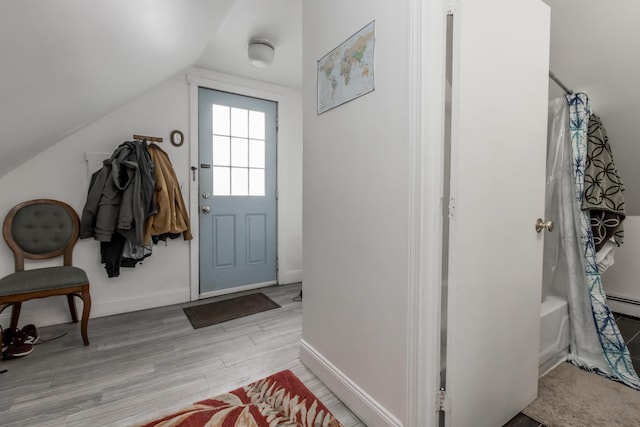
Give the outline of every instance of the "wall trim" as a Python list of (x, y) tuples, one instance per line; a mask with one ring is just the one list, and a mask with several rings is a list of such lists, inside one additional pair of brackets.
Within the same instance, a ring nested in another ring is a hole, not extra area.
[(300, 358), (303, 364), (308, 368), (354, 413), (367, 425), (376, 426), (402, 427), (404, 425), (392, 414), (335, 366), (314, 348), (303, 339), (300, 343)]
[[(18, 328), (27, 324), (33, 324), (40, 327), (70, 323), (71, 319), (68, 306), (65, 299), (65, 304), (56, 305), (56, 307), (49, 307), (35, 311), (24, 309), (29, 306), (24, 304), (20, 315)], [(11, 318), (11, 308), (7, 308), (0, 317), (0, 323), (7, 325), (9, 325)], [(82, 303), (77, 303), (78, 316), (81, 316), (82, 310)]]
[[(161, 307), (182, 303), (189, 301), (189, 289), (175, 289), (171, 290), (150, 293), (133, 297), (107, 299), (92, 303), (90, 319), (138, 311), (152, 308)], [(71, 320), (66, 299), (61, 297), (56, 299), (60, 302), (44, 309), (28, 310), (29, 304), (24, 304), (20, 317), (20, 324), (35, 324), (39, 327), (69, 323)], [(0, 317), (0, 322), (9, 322), (12, 311), (9, 307)], [(79, 317), (82, 312), (82, 304), (80, 300), (76, 300), (76, 305)]]
[(612, 295), (607, 295), (607, 304), (612, 311), (635, 317), (640, 317), (640, 301), (632, 299), (620, 297)]
[[(198, 300), (199, 296), (199, 198), (198, 189), (199, 191), (198, 173), (195, 173), (195, 179), (192, 175), (189, 181), (189, 215), (191, 223), (191, 229), (193, 238), (190, 242), (189, 248), (190, 270), (190, 301)], [(189, 84), (189, 149), (190, 167), (198, 167), (198, 146), (199, 142), (198, 133), (198, 86), (197, 82), (192, 82), (187, 75), (187, 81)]]
[(446, 64), (446, 11), (444, 2), (412, 0), (409, 9), (410, 62), (409, 67), (411, 168), (410, 173), (410, 203), (408, 264), (407, 361), (407, 396), (405, 420), (408, 427), (438, 426), (435, 395), (440, 386), (440, 347), (442, 300), (442, 265), (443, 259), (442, 226), (442, 199), (443, 195)]
[(297, 270), (292, 270), (281, 273), (279, 279), (279, 284), (288, 284), (302, 282), (303, 280), (303, 269)]
[(100, 317), (143, 310), (147, 309), (172, 305), (189, 301), (189, 293), (188, 289), (175, 289), (165, 291), (155, 292), (137, 296), (132, 298), (128, 296), (124, 298), (115, 298), (103, 300), (98, 303), (92, 304), (91, 311), (92, 317)]

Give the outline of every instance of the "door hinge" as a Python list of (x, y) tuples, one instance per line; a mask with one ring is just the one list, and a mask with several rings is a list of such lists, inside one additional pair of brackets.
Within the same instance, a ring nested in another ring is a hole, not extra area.
[(436, 392), (436, 410), (439, 412), (448, 412), (451, 407), (451, 401), (450, 397), (446, 393), (446, 389), (442, 388)]
[(449, 218), (453, 218), (455, 215), (455, 211), (456, 205), (454, 196), (449, 198), (448, 212), (448, 216)]
[(441, 203), (441, 208), (443, 218), (444, 217), (448, 217), (450, 218), (454, 216), (455, 208), (455, 199), (451, 196), (447, 201), (446, 205), (444, 197), (440, 199)]

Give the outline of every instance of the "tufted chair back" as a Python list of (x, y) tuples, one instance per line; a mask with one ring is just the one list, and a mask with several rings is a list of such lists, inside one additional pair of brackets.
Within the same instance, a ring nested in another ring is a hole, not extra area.
[(14, 254), (16, 272), (24, 270), (24, 259), (45, 259), (63, 256), (65, 266), (72, 266), (72, 252), (79, 235), (79, 219), (75, 210), (65, 203), (60, 201), (48, 199), (38, 199), (24, 202), (14, 207), (5, 218), (3, 229), (4, 238)]
[[(78, 318), (74, 298), (79, 298), (84, 303), (80, 328), (84, 345), (90, 345), (87, 330), (91, 307), (90, 286), (88, 276), (84, 270), (72, 265), (72, 253), (79, 236), (79, 217), (73, 208), (64, 202), (48, 199), (37, 199), (23, 202), (13, 207), (6, 216), (3, 225), (3, 237), (14, 254), (15, 272), (0, 278), (0, 314), (7, 308), (12, 307), (10, 329), (17, 330), (22, 303), (34, 299), (55, 296), (66, 296), (68, 303), (72, 321), (77, 324)], [(59, 257), (63, 256), (63, 266), (24, 269), (25, 259), (39, 260)]]

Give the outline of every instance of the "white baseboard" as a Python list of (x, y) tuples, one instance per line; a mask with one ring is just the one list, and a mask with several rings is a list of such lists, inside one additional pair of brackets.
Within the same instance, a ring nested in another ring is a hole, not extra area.
[(291, 271), (282, 272), (279, 282), (281, 284), (289, 284), (301, 282), (303, 281), (303, 271), (301, 270), (289, 270)]
[(300, 346), (300, 357), (303, 364), (310, 370), (355, 414), (368, 426), (379, 426), (402, 427), (403, 424), (393, 415), (342, 372), (321, 354), (305, 341), (301, 339)]
[[(43, 310), (31, 311), (29, 309), (29, 302), (23, 303), (18, 325), (18, 329), (28, 324), (32, 324), (37, 325), (37, 327), (53, 325), (67, 323), (71, 322), (71, 318), (66, 300), (64, 306), (48, 308)], [(11, 319), (11, 308), (7, 308), (0, 317), (0, 323), (5, 327), (9, 327)], [(81, 304), (77, 304), (78, 310), (78, 316), (81, 316), (82, 311)]]
[(540, 379), (542, 377), (561, 364), (567, 361), (569, 353), (568, 349), (564, 349), (564, 350), (557, 354), (552, 357), (539, 367), (538, 375)]
[(636, 317), (640, 318), (640, 302), (633, 300), (625, 300), (621, 298), (615, 301), (616, 296), (609, 295), (607, 298), (607, 304), (611, 311), (618, 313)]
[[(101, 301), (92, 301), (90, 318), (96, 318), (181, 303), (189, 301), (190, 294), (189, 289), (180, 289), (134, 296), (129, 296), (125, 298), (117, 298)], [(38, 300), (28, 301), (23, 304), (20, 316), (19, 325), (34, 324), (39, 327), (67, 323), (71, 321), (66, 298), (62, 297), (53, 297)], [(12, 308), (7, 308), (0, 317), (0, 323), (9, 326)], [(82, 302), (76, 298), (76, 305), (79, 318), (82, 313)]]
[(102, 317), (117, 314), (127, 313), (147, 309), (166, 306), (190, 301), (190, 290), (185, 288), (147, 294), (107, 300), (92, 304), (91, 317)]

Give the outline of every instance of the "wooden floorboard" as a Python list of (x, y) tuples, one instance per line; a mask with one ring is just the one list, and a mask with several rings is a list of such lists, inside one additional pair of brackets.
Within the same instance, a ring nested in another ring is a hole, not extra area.
[(345, 427), (365, 426), (299, 361), (299, 346), (302, 328), (302, 303), (292, 300), (300, 291), (300, 284), (270, 287), (260, 290), (279, 304), (281, 308), (194, 330), (183, 312), (184, 307), (238, 296), (234, 295), (89, 320), (90, 347), (83, 346), (78, 324), (56, 325), (37, 329), (44, 342), (35, 346), (32, 354), (22, 358), (0, 362), (0, 370), (8, 368), (8, 373), (0, 374), (0, 426), (125, 426), (147, 421), (200, 400), (231, 390), (284, 369), (291, 369), (314, 394), (329, 408)]

